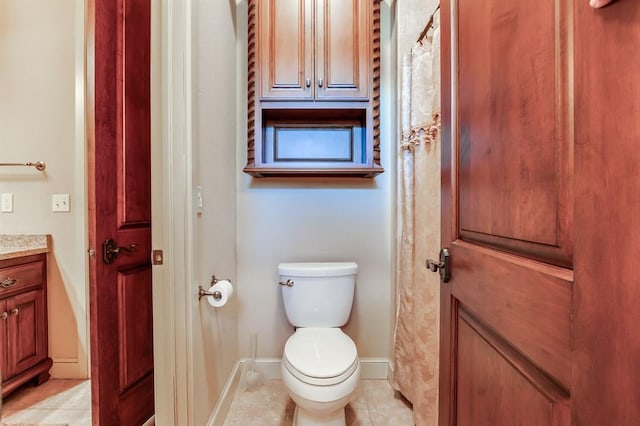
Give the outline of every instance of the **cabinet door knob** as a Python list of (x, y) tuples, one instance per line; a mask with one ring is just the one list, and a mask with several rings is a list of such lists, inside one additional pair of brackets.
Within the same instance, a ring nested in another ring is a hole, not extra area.
[(311, 85), (311, 80), (312, 79), (308, 78), (305, 81), (306, 86), (308, 89)]
[(8, 317), (8, 313), (5, 311), (0, 314), (0, 318), (3, 320), (6, 320)]
[(18, 316), (19, 314), (19, 310), (18, 308), (14, 308), (11, 312), (12, 315), (14, 316)]
[(323, 86), (323, 79), (319, 79), (318, 82), (318, 86), (321, 87)]

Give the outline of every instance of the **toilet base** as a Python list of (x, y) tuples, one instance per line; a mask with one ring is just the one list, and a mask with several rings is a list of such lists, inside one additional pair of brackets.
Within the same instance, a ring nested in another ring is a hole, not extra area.
[(345, 410), (344, 408), (334, 411), (328, 413), (324, 412), (322, 413), (306, 411), (297, 404), (296, 403), (292, 426), (346, 426), (345, 414)]

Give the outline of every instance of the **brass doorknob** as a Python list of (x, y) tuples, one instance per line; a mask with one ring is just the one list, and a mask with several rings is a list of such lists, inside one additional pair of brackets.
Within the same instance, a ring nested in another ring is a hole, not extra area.
[(127, 247), (123, 247), (119, 246), (113, 239), (108, 239), (102, 243), (103, 249), (103, 259), (104, 263), (109, 264), (113, 263), (116, 259), (120, 253), (134, 253), (138, 244), (131, 244)]
[(444, 248), (439, 252), (439, 261), (435, 261), (431, 259), (427, 259), (426, 264), (426, 268), (433, 272), (439, 272), (441, 279), (442, 283), (446, 283), (451, 279), (450, 262), (450, 255), (448, 249)]

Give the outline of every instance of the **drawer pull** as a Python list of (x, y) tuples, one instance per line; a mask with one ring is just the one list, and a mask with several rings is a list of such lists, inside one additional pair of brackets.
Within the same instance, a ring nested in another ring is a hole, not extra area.
[(19, 280), (8, 278), (6, 278), (0, 282), (0, 286), (1, 286), (4, 288), (9, 288), (15, 285), (18, 281)]
[(6, 320), (8, 317), (8, 313), (5, 311), (0, 314), (0, 318), (3, 320)]
[(12, 315), (14, 316), (18, 316), (19, 314), (19, 310), (18, 308), (14, 308), (11, 312)]

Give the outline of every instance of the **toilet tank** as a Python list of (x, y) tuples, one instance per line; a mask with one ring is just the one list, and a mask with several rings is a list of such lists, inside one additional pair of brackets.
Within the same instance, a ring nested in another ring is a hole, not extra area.
[(278, 267), (280, 278), (280, 283), (285, 284), (288, 280), (291, 285), (281, 285), (282, 296), (286, 315), (290, 323), (296, 327), (341, 327), (347, 323), (351, 311), (355, 287), (355, 280), (358, 269), (356, 262), (327, 262), (323, 263), (281, 263)]

